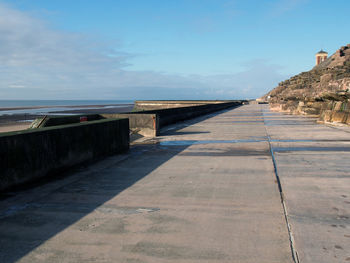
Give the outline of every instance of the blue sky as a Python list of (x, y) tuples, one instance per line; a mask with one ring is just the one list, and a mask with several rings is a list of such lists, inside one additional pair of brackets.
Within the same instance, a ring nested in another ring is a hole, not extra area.
[(103, 0), (95, 1), (83, 0), (0, 0), (0, 58), (3, 62), (0, 68), (0, 99), (224, 99), (255, 98), (261, 96), (286, 78), (312, 68), (315, 62), (314, 54), (322, 48), (332, 54), (341, 46), (349, 43), (350, 28), (348, 16), (350, 12), (350, 1), (294, 0), (245, 0)]

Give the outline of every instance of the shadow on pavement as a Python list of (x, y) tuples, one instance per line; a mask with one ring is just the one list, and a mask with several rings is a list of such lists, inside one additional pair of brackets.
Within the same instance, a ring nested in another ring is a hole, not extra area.
[[(120, 193), (148, 175), (154, 170), (188, 147), (187, 145), (165, 148), (157, 144), (139, 144), (131, 147), (127, 158), (116, 163), (111, 162), (109, 166), (102, 168), (87, 167), (88, 172), (84, 171), (87, 175), (75, 181), (65, 179), (60, 187), (56, 187), (46, 195), (29, 202), (19, 203), (11, 201), (7, 207), (6, 199), (0, 202), (0, 207), (6, 207), (0, 211), (0, 262), (12, 263), (17, 261), (50, 239), (70, 226), (77, 227), (72, 225), (90, 213), (96, 210), (102, 213), (115, 213), (128, 214), (146, 210), (151, 211), (158, 208), (146, 207), (126, 207), (112, 206), (105, 203), (114, 198)], [(175, 135), (179, 129), (215, 116), (233, 108), (204, 116), (181, 123), (170, 132)], [(30, 191), (39, 193), (48, 185), (42, 185)], [(16, 200), (16, 194), (11, 198)]]
[[(47, 195), (32, 202), (20, 205), (12, 205), (0, 213), (0, 262), (12, 263), (19, 260), (26, 255), (54, 236), (95, 210), (104, 213), (137, 213), (141, 209), (153, 209), (155, 208), (123, 207), (103, 205), (108, 201), (149, 174), (158, 167), (189, 146), (183, 146), (165, 150), (160, 148), (155, 145), (137, 145), (132, 148), (127, 159), (103, 169), (93, 171), (81, 179), (72, 183), (68, 183), (57, 189)], [(36, 191), (40, 191), (45, 185), (37, 187)], [(4, 200), (1, 203), (8, 201)]]

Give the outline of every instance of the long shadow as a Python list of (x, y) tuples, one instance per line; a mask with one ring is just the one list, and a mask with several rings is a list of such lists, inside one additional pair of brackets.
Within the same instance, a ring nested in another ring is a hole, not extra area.
[[(20, 207), (13, 205), (4, 212), (0, 214), (0, 262), (5, 262), (9, 263), (17, 261), (38, 247), (51, 238), (72, 225), (85, 216), (95, 210), (104, 213), (109, 213), (112, 211), (116, 213), (137, 213), (146, 207), (122, 207), (107, 205), (105, 203), (149, 174), (158, 167), (185, 149), (188, 146), (174, 147), (170, 149), (162, 149), (156, 145), (138, 145), (131, 148), (128, 159), (101, 170), (93, 171), (81, 180), (73, 182), (53, 191), (46, 196)], [(40, 191), (41, 187), (37, 187), (36, 191)], [(145, 208), (151, 210), (157, 208)]]
[[(151, 173), (154, 170), (173, 157), (186, 149), (188, 145), (172, 147), (162, 147), (158, 144), (144, 144), (131, 147), (128, 157), (122, 161), (115, 163), (112, 162), (109, 167), (93, 170), (81, 179), (73, 182), (69, 181), (62, 186), (50, 192), (46, 195), (24, 205), (11, 205), (4, 211), (0, 213), (0, 262), (4, 262), (11, 263), (19, 260), (56, 235), (69, 227), (77, 228), (75, 223), (90, 213), (96, 210), (102, 213), (112, 213), (126, 214), (157, 210), (155, 207), (124, 207), (107, 205), (106, 202), (117, 196), (120, 193)], [(233, 108), (214, 113), (181, 123), (177, 127), (173, 132), (177, 130), (215, 116)], [(44, 185), (32, 190), (39, 193)], [(0, 201), (0, 206), (6, 205), (6, 200)], [(84, 231), (80, 229), (75, 229), (78, 231)]]

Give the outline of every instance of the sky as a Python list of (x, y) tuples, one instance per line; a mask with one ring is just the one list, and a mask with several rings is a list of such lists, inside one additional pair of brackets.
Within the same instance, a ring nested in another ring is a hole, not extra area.
[(330, 55), (342, 46), (350, 43), (350, 1), (340, 0), (168, 0), (0, 0), (0, 99), (119, 99), (124, 100), (147, 99), (246, 99), (260, 97), (286, 79), (301, 72), (310, 70), (315, 65), (315, 53), (324, 48)]

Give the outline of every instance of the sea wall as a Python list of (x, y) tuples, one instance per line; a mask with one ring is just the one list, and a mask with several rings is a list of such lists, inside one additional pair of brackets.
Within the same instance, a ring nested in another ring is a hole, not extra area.
[[(129, 118), (129, 129), (132, 134), (139, 134), (148, 137), (158, 136), (161, 128), (174, 123), (206, 114), (232, 107), (242, 105), (243, 101), (218, 102), (214, 101), (213, 103), (191, 106), (172, 108), (150, 110), (146, 110), (123, 113), (111, 114), (89, 115), (65, 116), (61, 116), (47, 117), (43, 120), (35, 120), (36, 125), (31, 125), (34, 127), (43, 127), (59, 124), (79, 122), (81, 117), (86, 117), (86, 122), (92, 119)], [(158, 101), (152, 101), (153, 104)]]
[(134, 134), (138, 133), (139, 134), (146, 137), (154, 137), (158, 135), (159, 127), (159, 117), (156, 113), (152, 113), (142, 112), (140, 113), (132, 113), (110, 114), (101, 114), (102, 117), (107, 119), (112, 118), (128, 118), (129, 120), (129, 128), (131, 133)]
[(237, 102), (239, 101), (229, 100), (148, 100), (140, 101), (142, 100), (138, 101), (135, 101), (134, 105), (134, 109), (137, 111), (145, 111), (154, 110), (165, 109), (176, 108), (185, 107), (196, 106), (212, 104), (219, 104), (233, 102)]
[(218, 103), (208, 104), (193, 106), (173, 108), (163, 109), (154, 110), (146, 111), (148, 113), (152, 113), (156, 114), (159, 118), (159, 123), (158, 128), (160, 129), (165, 126), (181, 121), (210, 113), (237, 106), (242, 105), (242, 101), (231, 101), (233, 102)]
[(0, 191), (41, 178), (58, 174), (66, 169), (79, 164), (88, 163), (99, 158), (110, 155), (127, 151), (129, 148), (129, 123), (128, 119), (106, 119), (44, 128), (26, 130), (18, 132), (4, 133), (0, 133)]
[(40, 127), (49, 127), (63, 125), (79, 123), (85, 121), (92, 121), (104, 119), (98, 114), (88, 114), (86, 115), (81, 115), (61, 116), (46, 116), (41, 120)]
[[(181, 121), (197, 117), (203, 115), (222, 110), (229, 108), (236, 107), (242, 105), (242, 101), (231, 101), (229, 102), (211, 103), (207, 104), (192, 106), (181, 107), (173, 108), (160, 109), (144, 111), (128, 113), (128, 118), (129, 116), (131, 121), (133, 115), (137, 120), (139, 114), (147, 114), (151, 117), (148, 117), (147, 126), (141, 126), (136, 127), (130, 126), (131, 129), (136, 128), (141, 130), (140, 135), (148, 136), (142, 133), (143, 128), (146, 127), (148, 129), (154, 129), (147, 132), (153, 136), (159, 135), (160, 129), (168, 125)], [(123, 113), (119, 116), (125, 116)]]

